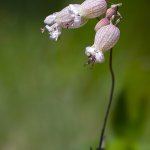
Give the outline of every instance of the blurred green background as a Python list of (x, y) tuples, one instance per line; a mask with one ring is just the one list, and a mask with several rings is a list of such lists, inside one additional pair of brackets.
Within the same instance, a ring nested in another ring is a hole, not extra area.
[[(92, 45), (95, 33), (93, 30), (97, 20), (90, 20), (84, 27), (74, 30), (64, 30), (60, 40), (57, 42), (50, 41), (47, 33), (41, 34), (40, 29), (43, 25), (44, 18), (51, 13), (59, 10), (71, 3), (81, 3), (83, 0), (23, 0), (6, 0), (1, 2), (0, 7), (0, 150), (89, 150), (91, 144), (95, 150), (98, 144), (100, 132), (104, 115), (108, 101), (111, 82), (111, 78), (108, 68), (108, 62), (109, 52), (106, 53), (106, 60), (104, 64), (95, 65), (94, 70), (82, 66), (87, 61), (84, 52), (86, 46)], [(123, 20), (119, 27), (121, 31), (121, 38), (114, 49), (113, 58), (113, 66), (115, 71), (116, 79), (114, 98), (106, 133), (106, 139), (109, 150), (150, 150), (150, 76), (150, 28), (150, 20), (149, 11), (150, 1), (146, 0), (122, 0), (118, 1), (112, 0), (111, 2), (115, 3), (122, 2), (124, 6), (120, 8), (120, 12), (123, 16)]]

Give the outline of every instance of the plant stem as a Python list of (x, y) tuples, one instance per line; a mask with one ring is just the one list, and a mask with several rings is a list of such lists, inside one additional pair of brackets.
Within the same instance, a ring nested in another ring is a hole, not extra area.
[(113, 98), (114, 89), (115, 81), (115, 77), (112, 65), (112, 59), (113, 49), (110, 50), (109, 63), (109, 67), (111, 75), (111, 81), (112, 79), (111, 83), (112, 81), (111, 85), (110, 94), (109, 101), (105, 116), (104, 121), (102, 128), (100, 139), (99, 146), (97, 150), (102, 150), (102, 147), (104, 136), (107, 123), (107, 122), (109, 115), (110, 110)]

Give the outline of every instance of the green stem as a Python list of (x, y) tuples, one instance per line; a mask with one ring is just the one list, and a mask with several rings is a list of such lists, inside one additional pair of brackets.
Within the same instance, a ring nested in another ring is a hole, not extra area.
[(104, 138), (105, 131), (107, 123), (107, 122), (109, 115), (112, 102), (113, 98), (114, 89), (115, 81), (115, 77), (112, 65), (112, 59), (113, 49), (110, 50), (109, 63), (109, 68), (110, 70), (112, 83), (111, 84), (110, 94), (109, 101), (105, 116), (104, 121), (102, 128), (100, 139), (99, 146), (97, 149), (98, 150), (102, 150), (103, 149), (102, 146)]

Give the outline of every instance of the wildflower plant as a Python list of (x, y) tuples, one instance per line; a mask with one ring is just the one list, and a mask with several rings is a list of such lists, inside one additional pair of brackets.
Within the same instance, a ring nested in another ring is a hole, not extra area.
[[(104, 54), (106, 51), (110, 51), (109, 63), (109, 67), (112, 79), (112, 83), (110, 93), (109, 102), (104, 119), (104, 124), (103, 122), (102, 130), (99, 143), (97, 150), (104, 150), (105, 148), (104, 146), (103, 148), (105, 130), (111, 106), (113, 96), (115, 80), (114, 72), (112, 66), (112, 56), (113, 48), (116, 44), (118, 41), (120, 37), (120, 31), (118, 27), (117, 27), (120, 22), (122, 18), (122, 17), (118, 10), (121, 5), (122, 7), (122, 3), (116, 4), (112, 4), (108, 9), (108, 3), (111, 3), (106, 0), (85, 0), (83, 3), (79, 4), (71, 4), (60, 11), (52, 14), (46, 17), (44, 21), (45, 25), (45, 27), (41, 29), (42, 33), (46, 30), (48, 31), (50, 40), (51, 39), (57, 41), (61, 35), (62, 29), (75, 29), (83, 26), (87, 23), (89, 19), (93, 19), (96, 18), (99, 20), (95, 27), (95, 33), (96, 31), (94, 42), (92, 46), (90, 46), (86, 47), (85, 52), (86, 57), (87, 56), (88, 60), (86, 64), (89, 65), (93, 65), (96, 63), (103, 63), (105, 59)], [(100, 20), (99, 19), (99, 18), (102, 14), (105, 17)], [(92, 150), (92, 148), (89, 149)]]

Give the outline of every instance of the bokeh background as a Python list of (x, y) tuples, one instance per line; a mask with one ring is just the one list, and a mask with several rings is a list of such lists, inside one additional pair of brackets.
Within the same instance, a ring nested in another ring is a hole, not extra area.
[[(43, 25), (44, 18), (51, 13), (59, 10), (71, 3), (81, 3), (82, 0), (15, 0), (6, 0), (0, 2), (0, 97), (0, 150), (89, 150), (90, 145), (95, 149), (98, 145), (101, 128), (108, 101), (111, 79), (108, 67), (108, 62), (109, 52), (106, 53), (106, 60), (104, 64), (95, 65), (94, 69), (90, 69), (82, 65), (87, 61), (84, 52), (86, 46), (92, 45), (95, 33), (93, 30), (97, 20), (90, 20), (84, 27), (74, 30), (64, 30), (60, 40), (57, 42), (50, 41), (47, 33), (41, 34), (40, 29)], [(111, 2), (115, 3), (122, 2), (124, 6), (119, 9), (123, 16), (123, 20), (119, 27), (121, 31), (121, 39), (115, 47), (113, 55), (113, 67), (115, 72), (116, 80), (115, 90), (113, 102), (106, 133), (106, 138), (108, 150), (150, 150), (150, 55), (150, 29), (149, 31), (150, 23), (149, 10), (150, 0), (119, 0), (121, 1), (112, 0)]]

